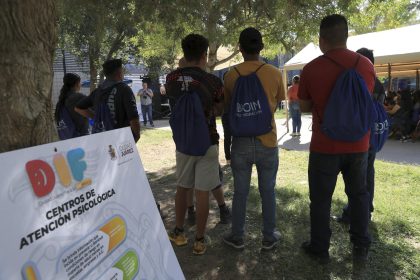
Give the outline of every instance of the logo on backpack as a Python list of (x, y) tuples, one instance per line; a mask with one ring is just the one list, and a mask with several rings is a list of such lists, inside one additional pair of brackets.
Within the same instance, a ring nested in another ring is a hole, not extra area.
[(182, 89), (186, 92), (179, 99), (173, 109), (169, 122), (172, 130), (173, 136), (177, 151), (188, 155), (197, 156), (204, 156), (211, 145), (208, 123), (204, 113), (203, 106), (198, 92), (190, 88), (185, 81), (188, 77), (184, 77), (182, 73), (183, 85)]
[(64, 140), (74, 138), (80, 136), (76, 129), (75, 125), (71, 117), (69, 112), (65, 106), (61, 106), (63, 107), (60, 109), (59, 116), (60, 118), (57, 123), (57, 129), (58, 135), (60, 140)]
[(361, 76), (356, 70), (360, 57), (359, 55), (356, 62), (352, 68), (347, 69), (328, 56), (323, 56), (344, 70), (337, 79), (326, 106), (323, 118), (321, 121), (321, 130), (329, 137), (336, 140), (350, 142), (355, 142), (364, 137), (371, 128), (375, 118), (377, 118), (372, 99), (365, 82)]
[(373, 122), (371, 130), (370, 140), (370, 144), (375, 151), (378, 152), (381, 150), (386, 141), (388, 137), (389, 130), (390, 124), (388, 117), (383, 105), (376, 100), (373, 101), (373, 106), (376, 113), (376, 117)]
[(264, 64), (262, 64), (257, 70), (249, 75), (243, 76), (239, 73), (238, 69), (234, 68), (239, 76), (235, 84), (229, 114), (229, 119), (232, 136), (243, 137), (248, 137), (266, 134), (272, 130), (271, 122), (272, 120), (272, 115), (266, 95), (261, 83), (256, 73)]
[(97, 133), (112, 130), (115, 128), (115, 110), (114, 106), (115, 102), (115, 97), (117, 92), (117, 88), (115, 86), (111, 88), (101, 92), (100, 91), (99, 101), (95, 108), (94, 125), (93, 123), (92, 133)]

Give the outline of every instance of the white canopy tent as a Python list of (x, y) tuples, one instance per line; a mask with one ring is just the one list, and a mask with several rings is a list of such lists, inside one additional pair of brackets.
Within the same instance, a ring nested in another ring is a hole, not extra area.
[[(420, 66), (420, 24), (378, 32), (364, 34), (349, 37), (347, 41), (347, 47), (351, 50), (355, 51), (360, 48), (365, 47), (374, 51), (375, 61), (375, 69), (378, 76), (399, 77), (417, 77), (417, 86)], [(284, 65), (284, 76), (286, 77), (287, 71), (294, 70), (301, 70), (310, 61), (322, 54), (318, 46), (312, 43), (310, 43), (296, 55)]]
[[(363, 47), (374, 50), (375, 64), (375, 71), (378, 76), (387, 76), (389, 81), (394, 77), (416, 77), (416, 82), (417, 88), (419, 87), (420, 55), (420, 24), (410, 26), (383, 31), (358, 35), (349, 37), (347, 41), (347, 47), (351, 50), (355, 51)], [(287, 71), (296, 70), (301, 70), (308, 62), (323, 54), (317, 45), (310, 43), (284, 65), (283, 77), (285, 87), (287, 84)], [(390, 82), (387, 86), (391, 87)]]

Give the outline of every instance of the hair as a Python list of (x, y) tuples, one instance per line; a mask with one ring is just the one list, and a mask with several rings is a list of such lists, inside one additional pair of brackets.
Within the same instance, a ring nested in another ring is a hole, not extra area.
[(112, 59), (105, 61), (102, 66), (103, 68), (103, 72), (106, 77), (112, 77), (117, 71), (118, 70), (122, 68), (122, 60), (120, 59)]
[(361, 48), (356, 51), (356, 52), (364, 56), (369, 59), (372, 63), (373, 65), (374, 63), (374, 59), (373, 50), (372, 50), (365, 48)]
[(65, 104), (65, 102), (70, 95), (72, 89), (75, 85), (81, 81), (81, 80), (80, 76), (74, 73), (68, 73), (64, 75), (63, 80), (63, 85), (60, 91), (59, 99), (56, 105), (55, 114), (55, 120), (57, 124), (59, 120), (60, 116), (59, 114), (61, 109)]
[(239, 38), (239, 42), (240, 46), (244, 53), (252, 55), (257, 54), (259, 54), (264, 47), (264, 45), (262, 41), (262, 36), (258, 29), (252, 27), (248, 27), (241, 32)]
[(346, 19), (343, 15), (333, 14), (327, 16), (322, 19), (320, 26), (320, 37), (325, 40), (329, 44), (335, 46), (346, 42), (348, 37), (348, 24)]
[(208, 41), (204, 36), (197, 34), (189, 34), (183, 39), (181, 43), (185, 59), (188, 61), (199, 61), (204, 53), (206, 53), (209, 46), (209, 42)]

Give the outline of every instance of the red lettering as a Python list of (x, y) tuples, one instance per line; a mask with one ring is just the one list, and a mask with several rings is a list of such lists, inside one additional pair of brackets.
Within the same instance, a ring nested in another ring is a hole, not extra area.
[(48, 194), (53, 190), (55, 183), (55, 177), (54, 172), (47, 162), (40, 160), (33, 160), (26, 163), (26, 170), (33, 189), (36, 196), (40, 197), (44, 196)]

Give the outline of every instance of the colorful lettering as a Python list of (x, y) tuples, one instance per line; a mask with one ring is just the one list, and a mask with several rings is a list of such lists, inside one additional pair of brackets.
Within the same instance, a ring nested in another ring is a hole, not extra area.
[(48, 194), (53, 190), (55, 183), (55, 178), (53, 170), (47, 162), (40, 160), (33, 160), (26, 163), (26, 170), (33, 189), (36, 196), (40, 197), (44, 196)]

